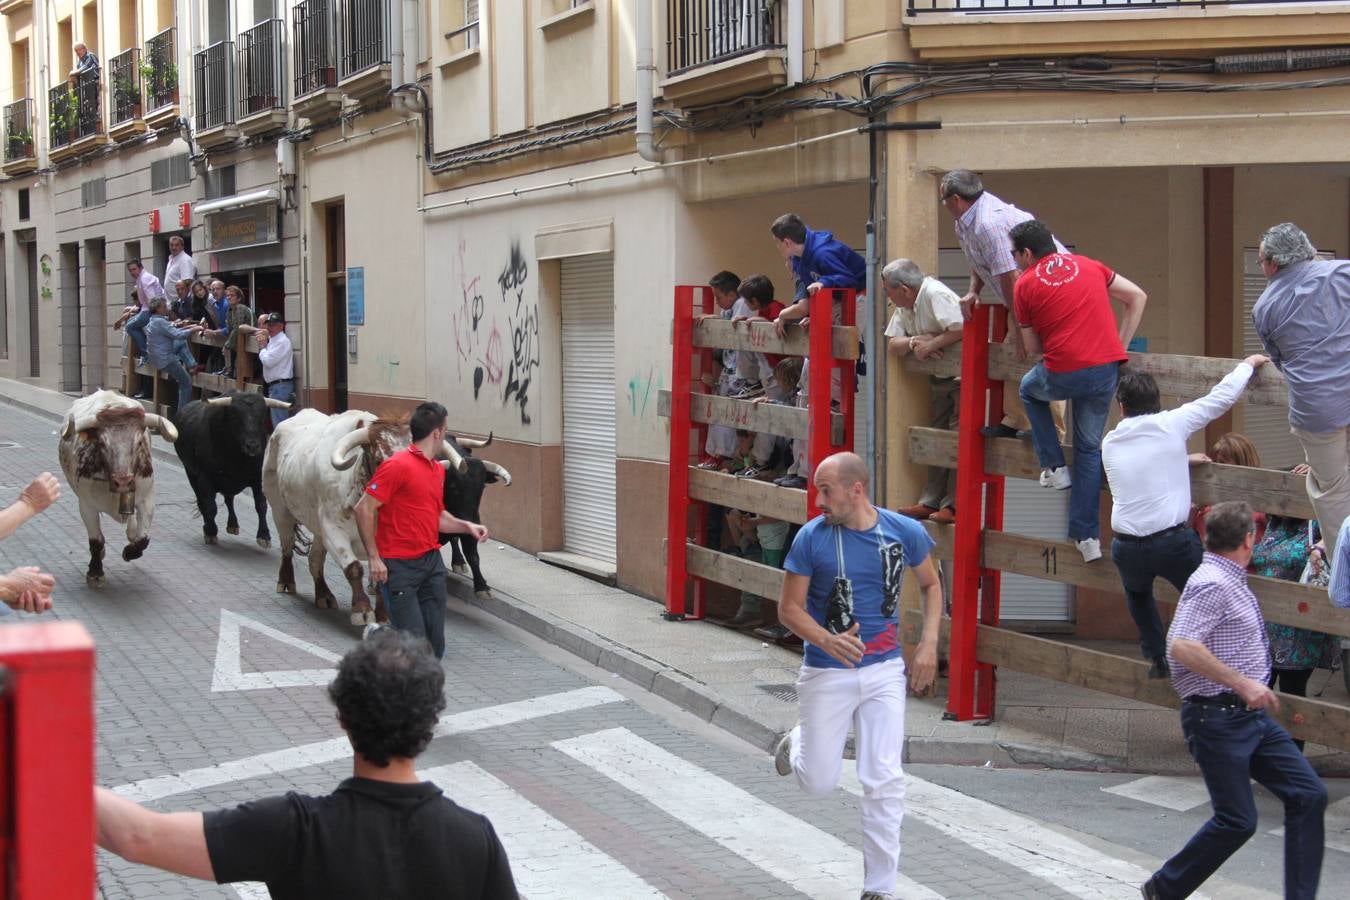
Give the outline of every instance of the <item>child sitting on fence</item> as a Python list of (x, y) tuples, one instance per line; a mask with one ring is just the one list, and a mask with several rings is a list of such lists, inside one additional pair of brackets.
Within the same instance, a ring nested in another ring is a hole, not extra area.
[[(712, 371), (701, 375), (701, 381), (718, 396), (728, 397), (738, 393), (740, 389), (737, 369), (739, 354), (737, 350), (719, 349), (712, 352), (714, 363)], [(737, 293), (740, 280), (734, 273), (724, 270), (714, 275), (709, 282), (717, 310), (714, 316), (699, 316), (698, 320), (715, 317), (728, 320), (748, 309)], [(708, 427), (703, 456), (698, 465), (699, 468), (715, 470), (723, 469), (735, 452), (735, 430), (732, 426), (713, 424)]]

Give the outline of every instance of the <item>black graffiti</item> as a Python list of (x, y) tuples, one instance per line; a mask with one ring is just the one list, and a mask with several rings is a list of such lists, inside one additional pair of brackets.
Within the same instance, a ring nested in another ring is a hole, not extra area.
[(516, 303), (516, 309), (518, 313), (523, 299), (523, 288), (528, 276), (528, 265), (521, 252), (519, 242), (513, 239), (508, 261), (498, 278), (498, 283), (502, 293), (503, 301), (507, 300), (509, 293), (514, 292)]
[(514, 397), (519, 405), (522, 424), (529, 424), (531, 420), (527, 411), (528, 391), (535, 370), (539, 365), (539, 322), (538, 309), (537, 305), (526, 308), (523, 317), (511, 319), (513, 355), (503, 394), (503, 402), (509, 402)]
[(476, 333), (484, 314), (484, 300), (481, 294), (475, 292), (472, 298), (471, 319), (471, 324), (472, 330)]

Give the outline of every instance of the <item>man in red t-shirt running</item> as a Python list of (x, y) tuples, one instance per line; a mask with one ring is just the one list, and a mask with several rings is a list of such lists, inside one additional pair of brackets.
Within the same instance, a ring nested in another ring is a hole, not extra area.
[[(1035, 219), (1016, 224), (1010, 232), (1014, 260), (1022, 272), (1014, 287), (1014, 311), (1028, 354), (1045, 354), (1022, 378), (1019, 392), (1032, 427), (1033, 441), (1041, 467), (1040, 485), (1062, 490), (1070, 487), (1069, 534), (1088, 563), (1101, 557), (1098, 518), (1102, 474), (1100, 445), (1116, 387), (1120, 365), (1128, 360), (1125, 350), (1140, 321), (1148, 297), (1137, 285), (1098, 261), (1082, 256), (1058, 252), (1050, 228)], [(1051, 400), (1072, 400), (1074, 458), (1071, 478), (1049, 409)], [(1112, 298), (1124, 304), (1125, 312), (1118, 327), (1111, 305)]]
[(376, 471), (355, 510), (358, 529), (368, 555), (371, 580), (384, 595), (393, 628), (426, 636), (437, 659), (443, 657), (447, 575), (437, 533), (469, 533), (481, 544), (489, 537), (485, 527), (453, 517), (443, 506), (444, 470), (436, 458), (446, 437), (448, 412), (442, 404), (428, 401), (419, 405), (410, 418), (411, 446), (383, 461)]

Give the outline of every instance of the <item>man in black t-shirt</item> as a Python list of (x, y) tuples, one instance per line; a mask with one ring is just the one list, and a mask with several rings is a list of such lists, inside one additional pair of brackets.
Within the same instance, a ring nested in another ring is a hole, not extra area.
[(328, 796), (312, 797), (293, 792), (213, 812), (156, 813), (103, 788), (96, 788), (97, 838), (99, 845), (127, 860), (222, 884), (243, 881), (265, 881), (273, 900), (408, 900), (460, 898), (515, 900), (517, 894), (506, 853), (487, 818), (457, 806), (434, 785), (417, 779), (414, 760), (429, 745), (443, 702), (444, 675), (424, 638), (387, 629), (345, 654), (328, 692), (354, 750), (353, 774)]

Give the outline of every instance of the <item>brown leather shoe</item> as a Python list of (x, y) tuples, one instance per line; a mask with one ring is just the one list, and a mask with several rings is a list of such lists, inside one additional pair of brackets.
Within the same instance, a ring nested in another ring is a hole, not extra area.
[(922, 504), (916, 504), (909, 506), (900, 508), (896, 510), (899, 514), (918, 520), (927, 520), (934, 515), (940, 513), (938, 509)]
[(951, 524), (955, 522), (956, 518), (956, 513), (953, 507), (946, 507), (934, 513), (927, 518), (927, 522), (939, 524)]

